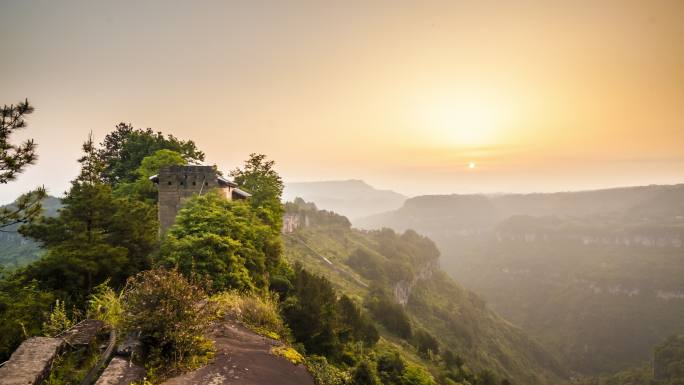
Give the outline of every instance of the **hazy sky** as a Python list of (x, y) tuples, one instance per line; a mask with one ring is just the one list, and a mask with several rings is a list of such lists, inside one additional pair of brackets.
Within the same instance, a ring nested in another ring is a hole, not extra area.
[(610, 186), (684, 182), (684, 1), (409, 1), (237, 1), (0, 1), (0, 35), (3, 53), (0, 62), (0, 103), (9, 104), (27, 97), (37, 107), (26, 130), (15, 139), (33, 137), (39, 144), (40, 160), (15, 182), (0, 187), (0, 203), (36, 185), (45, 184), (54, 195), (62, 193), (76, 173), (80, 145), (91, 129), (98, 141), (121, 120), (195, 140), (209, 161), (230, 170), (254, 151), (269, 154), (287, 181), (360, 178), (375, 186), (414, 195), (427, 193), (572, 190)]

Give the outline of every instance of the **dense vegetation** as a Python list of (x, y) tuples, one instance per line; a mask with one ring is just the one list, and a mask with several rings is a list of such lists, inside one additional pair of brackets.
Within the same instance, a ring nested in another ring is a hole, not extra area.
[(459, 287), (436, 266), (439, 253), (433, 242), (413, 231), (398, 234), (388, 229), (366, 232), (352, 229), (347, 220), (328, 212), (316, 210), (314, 205), (299, 200), (287, 205), (288, 213), (309, 218), (298, 222), (309, 224), (285, 236), (287, 260), (301, 263), (305, 268), (329, 278), (336, 289), (357, 300), (377, 323), (381, 338), (376, 346), (375, 365), (379, 377), (388, 381), (393, 377), (386, 368), (394, 367), (386, 356), (397, 354), (404, 360), (424, 365), (440, 383), (497, 383), (506, 381), (530, 384), (554, 383), (564, 376), (564, 371), (546, 352), (516, 329), (492, 313), (477, 296)]
[[(212, 343), (203, 336), (207, 325), (218, 317), (231, 316), (258, 332), (286, 342), (273, 352), (297, 363), (305, 362), (319, 384), (435, 384), (431, 368), (448, 383), (493, 384), (495, 376), (487, 371), (471, 371), (457, 353), (442, 349), (435, 336), (412, 319), (387, 289), (391, 283), (410, 281), (422, 274), (424, 265), (434, 263), (439, 253), (431, 241), (411, 231), (399, 236), (389, 230), (372, 235), (380, 248), (369, 245), (358, 253), (392, 258), (368, 269), (379, 278), (366, 298), (336, 288), (331, 281), (299, 264), (289, 264), (282, 258), (283, 246), (280, 234), (285, 207), (280, 203), (283, 186), (272, 161), (256, 153), (231, 174), (240, 187), (253, 193), (248, 201), (227, 201), (211, 191), (189, 199), (168, 232), (159, 240), (156, 210), (156, 191), (148, 179), (160, 166), (189, 164), (204, 158), (192, 142), (121, 124), (98, 146), (90, 136), (84, 144), (80, 172), (60, 202), (58, 211), (24, 221), (18, 231), (40, 247), (41, 258), (24, 266), (17, 265), (0, 280), (0, 360), (5, 360), (23, 339), (33, 335), (55, 335), (86, 317), (102, 319), (125, 334), (139, 336), (143, 344), (142, 356), (135, 358), (146, 365), (149, 378), (155, 381), (202, 364), (212, 357)], [(82, 373), (93, 357), (73, 359), (66, 355), (56, 366), (51, 381), (72, 382), (74, 373)], [(351, 230), (348, 219), (304, 205), (299, 209), (306, 210), (319, 228)], [(389, 340), (380, 336), (387, 331)], [(444, 357), (444, 365), (435, 357)]]
[(586, 375), (621, 370), (649, 359), (653, 347), (671, 334), (684, 333), (684, 265), (681, 260), (684, 242), (684, 185), (639, 187), (572, 193), (480, 196), (476, 195), (428, 196), (411, 199), (399, 210), (369, 219), (364, 224), (370, 227), (414, 228), (425, 233), (435, 240), (444, 254), (442, 264), (459, 282), (483, 296), (496, 311), (537, 338), (572, 369)]

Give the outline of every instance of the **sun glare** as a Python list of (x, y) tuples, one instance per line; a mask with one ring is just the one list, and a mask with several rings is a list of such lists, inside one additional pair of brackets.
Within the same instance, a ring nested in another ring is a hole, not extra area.
[(472, 98), (446, 99), (435, 103), (427, 107), (424, 112), (424, 124), (437, 136), (437, 140), (441, 142), (459, 146), (479, 146), (492, 145), (502, 140), (503, 108), (492, 100)]

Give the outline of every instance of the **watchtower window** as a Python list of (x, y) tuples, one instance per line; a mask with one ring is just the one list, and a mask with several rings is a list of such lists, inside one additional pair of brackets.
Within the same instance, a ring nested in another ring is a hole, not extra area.
[(168, 181), (168, 185), (172, 185), (172, 181)]
[(205, 182), (204, 185), (207, 186), (208, 186), (208, 182)]
[(184, 185), (184, 182), (182, 181), (181, 180), (180, 185)]
[(196, 182), (194, 181), (192, 182), (193, 186), (196, 185)]

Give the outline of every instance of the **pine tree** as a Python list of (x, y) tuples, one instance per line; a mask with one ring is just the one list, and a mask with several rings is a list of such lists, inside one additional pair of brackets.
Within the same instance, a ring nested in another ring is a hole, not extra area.
[[(37, 160), (36, 145), (33, 140), (29, 140), (19, 145), (10, 144), (10, 136), (18, 130), (26, 126), (25, 117), (33, 112), (34, 108), (26, 100), (15, 105), (4, 105), (0, 110), (0, 184), (5, 184), (11, 181), (29, 165)], [(40, 215), (42, 208), (40, 203), (47, 195), (45, 189), (42, 187), (20, 196), (11, 206), (0, 208), (0, 231), (7, 231), (7, 227), (23, 223), (28, 223)]]
[(22, 172), (27, 165), (34, 163), (37, 158), (36, 151), (36, 145), (32, 139), (28, 140), (22, 144), (18, 145), (14, 145), (9, 142), (10, 136), (18, 130), (22, 128), (26, 127), (25, 117), (33, 112), (34, 108), (26, 100), (15, 105), (4, 105), (0, 110), (0, 184), (5, 184), (15, 179), (18, 173)]

